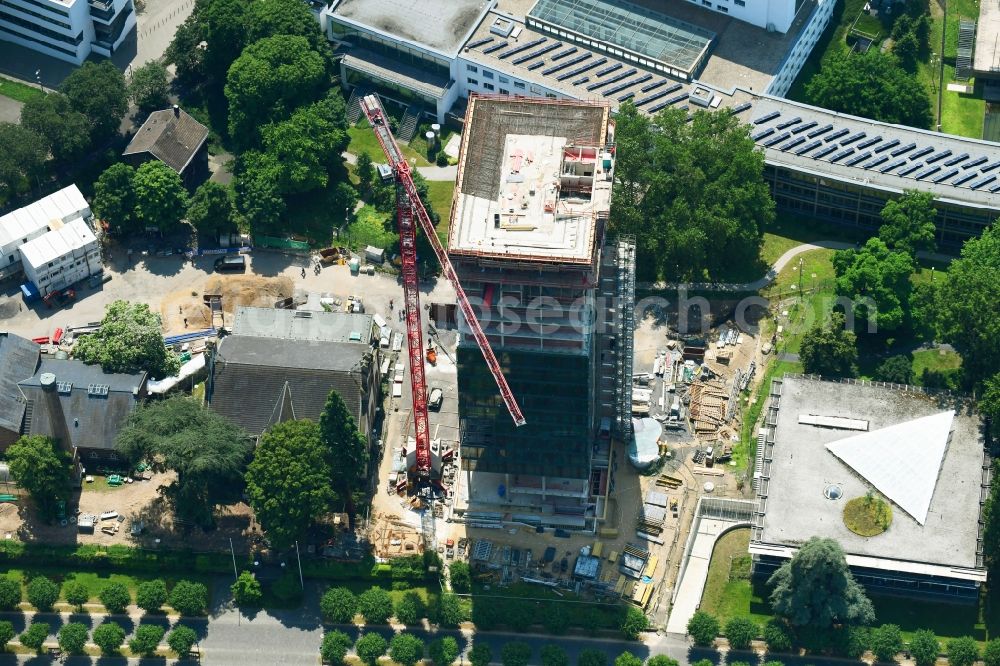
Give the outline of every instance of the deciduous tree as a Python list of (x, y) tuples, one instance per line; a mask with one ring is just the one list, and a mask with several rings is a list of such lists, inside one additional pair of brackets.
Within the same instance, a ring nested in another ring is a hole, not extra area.
[(453, 594), (442, 594), (439, 599), (439, 616), (441, 625), (447, 627), (456, 627), (461, 623), (468, 619), (457, 596)]
[(638, 638), (640, 634), (648, 628), (648, 620), (645, 614), (639, 609), (633, 606), (629, 606), (625, 613), (621, 628), (622, 632), (630, 639), (634, 640)]
[(354, 418), (339, 394), (334, 390), (329, 393), (325, 407), (319, 421), (320, 433), (328, 455), (334, 483), (341, 495), (347, 502), (348, 511), (353, 519), (354, 505), (350, 498), (354, 490), (363, 486), (367, 475), (369, 456), (369, 448), (366, 438), (359, 430)]
[(263, 148), (273, 156), (280, 167), (278, 188), (284, 194), (300, 193), (325, 187), (328, 181), (329, 168), (342, 162), (341, 154), (350, 142), (346, 131), (345, 108), (342, 96), (335, 91), (319, 102), (298, 108), (288, 118), (264, 127), (261, 132)]
[(89, 364), (100, 364), (105, 372), (130, 373), (146, 370), (154, 378), (162, 378), (178, 373), (180, 365), (179, 359), (166, 348), (163, 340), (160, 316), (152, 312), (147, 304), (117, 300), (107, 306), (103, 320), (96, 331), (80, 339), (74, 349), (75, 357)]
[(850, 299), (856, 321), (855, 328), (864, 329), (874, 323), (878, 332), (884, 333), (897, 330), (905, 324), (912, 285), (909, 279), (914, 267), (913, 259), (908, 253), (891, 251), (880, 238), (872, 238), (859, 250), (849, 249), (836, 252), (833, 258), (833, 263), (837, 277), (836, 284), (836, 294)]
[(850, 377), (856, 375), (857, 350), (855, 334), (846, 328), (843, 315), (835, 312), (831, 315), (829, 323), (819, 322), (804, 335), (801, 343), (799, 355), (806, 373), (823, 375), (829, 377)]
[(972, 666), (979, 658), (979, 650), (978, 645), (974, 638), (969, 636), (965, 636), (949, 640), (947, 647), (947, 657), (950, 666)]
[(692, 638), (695, 644), (699, 646), (711, 646), (720, 632), (720, 623), (716, 617), (704, 611), (699, 610), (692, 615), (687, 624), (687, 632)]
[(325, 57), (332, 53), (328, 42), (324, 37), (315, 18), (306, 5), (294, 0), (257, 0), (249, 5), (246, 24), (247, 43), (252, 43), (262, 39), (279, 35), (294, 35), (305, 37), (314, 50)]
[(126, 634), (123, 628), (117, 622), (104, 622), (95, 629), (92, 636), (93, 641), (101, 650), (104, 655), (114, 655), (118, 653), (126, 638)]
[(728, 642), (731, 648), (737, 650), (745, 650), (749, 648), (752, 642), (760, 633), (760, 628), (755, 622), (748, 618), (736, 616), (730, 619), (726, 622), (724, 630)]
[(900, 354), (891, 356), (877, 366), (874, 375), (875, 379), (881, 381), (899, 384), (909, 384), (913, 383), (912, 358), (907, 354)]
[(461, 561), (455, 561), (449, 565), (450, 582), (453, 590), (457, 593), (467, 593), (471, 592), (471, 573), (468, 563)]
[(65, 601), (76, 608), (78, 612), (82, 612), (84, 604), (89, 600), (90, 595), (87, 586), (77, 581), (71, 580), (64, 582), (62, 586), (62, 593)]
[(580, 651), (577, 658), (577, 666), (607, 666), (608, 659), (606, 653), (600, 650), (592, 649), (586, 649)]
[(184, 616), (195, 616), (204, 614), (208, 604), (208, 591), (205, 584), (182, 580), (175, 584), (168, 597), (167, 604)]
[(168, 74), (165, 66), (157, 61), (149, 61), (133, 71), (127, 88), (129, 97), (139, 110), (141, 115), (145, 116), (154, 111), (165, 109), (169, 105), (168, 92), (169, 94)]
[(346, 634), (340, 631), (333, 631), (325, 633), (321, 646), (321, 656), (324, 663), (334, 666), (339, 666), (343, 664), (346, 655), (352, 644), (350, 637)]
[(60, 502), (66, 502), (70, 493), (70, 461), (68, 455), (55, 440), (41, 435), (25, 435), (18, 440), (6, 450), (6, 458), (13, 478), (19, 486), (28, 492), (43, 519), (50, 521), (55, 518)]
[(416, 623), (425, 616), (426, 609), (422, 599), (415, 591), (407, 591), (395, 605), (394, 610), (394, 617), (401, 623), (405, 625), (411, 625)]
[(16, 635), (12, 622), (4, 620), (5, 621), (0, 621), (0, 651), (6, 650), (8, 644)]
[(492, 651), (489, 645), (485, 643), (478, 643), (473, 646), (469, 653), (469, 657), (471, 666), (488, 666), (492, 660)]
[(186, 212), (188, 196), (180, 177), (175, 171), (162, 162), (155, 160), (143, 164), (136, 172), (133, 182), (135, 194), (135, 215), (145, 227), (156, 227), (162, 234), (175, 229)]
[[(458, 656), (460, 652), (458, 644), (455, 638), (450, 636), (446, 636), (432, 641), (428, 647), (428, 654), (435, 666), (451, 666)], [(993, 663), (986, 666), (996, 666)], [(543, 660), (544, 658), (544, 649), (543, 651)]]
[(626, 651), (615, 658), (614, 666), (643, 666), (643, 660), (630, 652)]
[(323, 595), (320, 602), (320, 606), (323, 617), (331, 622), (342, 624), (352, 622), (357, 611), (357, 599), (353, 592), (343, 587), (335, 587), (327, 590)]
[(131, 602), (131, 597), (128, 589), (123, 583), (117, 582), (112, 582), (107, 585), (99, 592), (98, 596), (102, 604), (109, 613), (115, 614), (119, 614), (123, 613)]
[(909, 643), (909, 650), (917, 666), (933, 666), (937, 661), (940, 651), (940, 645), (936, 636), (932, 630), (917, 630), (913, 635)]
[(900, 629), (897, 625), (891, 624), (885, 624), (872, 629), (870, 642), (872, 651), (878, 661), (883, 662), (894, 662), (896, 654), (902, 651), (904, 644)]
[(44, 137), (53, 158), (61, 162), (71, 162), (83, 156), (90, 147), (90, 126), (88, 117), (74, 108), (68, 98), (60, 93), (51, 93), (45, 95), (34, 97), (25, 102), (21, 112), (20, 121), (22, 126)]
[(793, 626), (826, 629), (836, 623), (844, 625), (866, 625), (874, 620), (874, 610), (862, 587), (855, 581), (848, 567), (843, 549), (834, 539), (814, 537), (804, 544), (793, 557), (772, 574), (768, 584), (772, 587), (770, 601), (775, 613), (786, 618)]
[(424, 653), (424, 642), (411, 634), (405, 633), (401, 633), (394, 636), (390, 642), (389, 647), (389, 656), (395, 662), (404, 666), (413, 666), (419, 661), (423, 659)]
[(50, 625), (43, 622), (33, 622), (26, 631), (21, 633), (19, 637), (19, 641), (23, 646), (33, 650), (40, 651), (44, 642), (47, 638), (50, 632)]
[(1000, 372), (998, 372), (984, 382), (984, 386), (979, 399), (978, 406), (981, 413), (990, 418), (995, 426), (1000, 427)]
[(73, 70), (62, 83), (60, 90), (69, 100), (73, 108), (87, 116), (90, 123), (90, 136), (93, 143), (100, 144), (118, 134), (120, 124), (128, 108), (128, 95), (125, 81), (122, 73), (109, 59), (100, 63), (88, 62)]
[(29, 603), (40, 611), (45, 612), (51, 610), (59, 596), (59, 587), (47, 577), (38, 575), (31, 579), (27, 586), (26, 592)]
[(935, 226), (936, 210), (933, 204), (933, 194), (911, 190), (904, 193), (902, 197), (888, 200), (881, 211), (882, 225), (879, 229), (879, 237), (890, 250), (905, 252), (914, 258), (920, 251), (933, 252), (936, 247), (936, 230)]
[(109, 224), (112, 231), (120, 234), (129, 233), (136, 230), (134, 226), (136, 201), (134, 185), (135, 171), (132, 167), (124, 163), (119, 162), (112, 165), (102, 173), (95, 184), (95, 194), (92, 207), (96, 216)]
[(135, 631), (133, 637), (129, 642), (129, 647), (132, 652), (147, 657), (154, 655), (164, 635), (165, 631), (162, 626), (150, 624), (140, 624)]
[(71, 654), (83, 654), (85, 649), (89, 634), (87, 626), (81, 623), (73, 622), (63, 625), (58, 632), (58, 644), (61, 649)]
[(360, 637), (355, 644), (355, 651), (357, 655), (363, 662), (369, 666), (376, 666), (378, 659), (384, 655), (388, 646), (386, 640), (380, 635), (376, 633), (366, 633)]
[(184, 625), (176, 624), (167, 637), (167, 643), (170, 649), (178, 655), (182, 660), (189, 654), (192, 647), (197, 640), (197, 633), (191, 628)]
[(770, 653), (786, 652), (792, 648), (792, 642), (788, 630), (781, 619), (772, 619), (764, 626), (763, 635), (764, 640), (767, 644), (767, 648)]
[(0, 577), (0, 610), (8, 611), (17, 608), (21, 601), (22, 593), (21, 582), (5, 575)]
[(141, 608), (150, 613), (159, 613), (167, 598), (167, 588), (165, 583), (161, 578), (149, 581), (144, 581), (138, 586), (136, 596), (136, 604)]
[(280, 228), (280, 220), (286, 209), (286, 205), (278, 185), (281, 167), (271, 154), (250, 150), (237, 157), (234, 184), (236, 205), (239, 212), (254, 233), (263, 234), (272, 233)]
[(201, 21), (207, 44), (204, 55), (205, 68), (214, 81), (224, 85), (229, 68), (248, 43), (256, 40), (247, 38), (247, 13), (251, 4), (237, 0), (213, 0), (205, 6)]
[(530, 645), (526, 643), (518, 641), (511, 641), (504, 645), (501, 652), (501, 659), (503, 666), (527, 666), (532, 655), (532, 649)]
[(186, 214), (187, 221), (198, 231), (200, 238), (213, 238), (220, 232), (228, 232), (236, 229), (236, 212), (233, 199), (232, 192), (228, 187), (212, 181), (206, 181), (198, 187), (188, 203)]
[(392, 599), (386, 590), (376, 586), (365, 590), (358, 598), (358, 611), (365, 619), (366, 623), (373, 624), (385, 624), (392, 614), (393, 610)]
[(45, 164), (48, 152), (48, 144), (45, 137), (25, 127), (11, 123), (0, 123), (0, 146), (5, 147), (0, 153), (0, 204), (7, 203), (13, 198), (26, 192), (38, 184), (45, 171)]
[(663, 654), (655, 655), (649, 658), (647, 662), (647, 666), (679, 666), (679, 662), (675, 659)]
[[(247, 495), (257, 517), (276, 548), (286, 548), (302, 536), (315, 519), (329, 510), (336, 496), (329, 482), (331, 473), (325, 448), (322, 443), (318, 423), (303, 420), (280, 423), (265, 433), (255, 451), (246, 473)], [(387, 616), (392, 612), (390, 599)]]
[(231, 587), (234, 600), (238, 606), (246, 608), (260, 607), (263, 597), (263, 593), (260, 582), (256, 579), (254, 575), (248, 571), (243, 571), (238, 577)]

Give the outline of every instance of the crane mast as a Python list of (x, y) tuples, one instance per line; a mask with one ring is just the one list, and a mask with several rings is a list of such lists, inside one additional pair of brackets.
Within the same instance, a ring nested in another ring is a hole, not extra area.
[(426, 380), (423, 353), (423, 340), (421, 323), (416, 248), (416, 223), (420, 225), (442, 267), (443, 273), (455, 290), (459, 307), (497, 384), (500, 394), (516, 426), (524, 425), (525, 419), (475, 314), (430, 218), (419, 197), (408, 164), (395, 141), (377, 96), (369, 95), (361, 99), (361, 107), (372, 127), (395, 178), (397, 205), (397, 219), (400, 242), (405, 308), (405, 316), (415, 430), (415, 466), (410, 472), (420, 480), (429, 480), (432, 474)]

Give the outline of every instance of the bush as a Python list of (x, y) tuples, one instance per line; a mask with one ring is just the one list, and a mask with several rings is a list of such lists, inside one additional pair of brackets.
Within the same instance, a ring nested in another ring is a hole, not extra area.
[(84, 604), (89, 600), (89, 590), (85, 585), (77, 581), (68, 581), (63, 583), (62, 590), (63, 596), (66, 602), (74, 606), (77, 610), (82, 612)]
[(695, 645), (702, 646), (708, 646), (712, 645), (719, 633), (720, 629), (719, 621), (714, 616), (700, 610), (695, 612), (688, 622), (687, 627), (687, 631), (694, 641)]
[(763, 637), (768, 649), (768, 653), (779, 652), (786, 652), (790, 650), (792, 646), (792, 640), (785, 626), (780, 621), (774, 620), (770, 620), (763, 630)]
[(405, 625), (411, 625), (417, 623), (420, 619), (424, 617), (426, 610), (424, 602), (416, 592), (410, 591), (405, 593), (395, 607), (394, 615), (399, 622)]
[(638, 638), (640, 634), (648, 628), (648, 620), (646, 616), (640, 609), (633, 606), (629, 606), (625, 614), (621, 627), (622, 632), (630, 639), (634, 640)]
[(389, 647), (389, 656), (395, 662), (404, 666), (413, 666), (424, 657), (424, 642), (411, 634), (405, 633), (401, 633), (394, 636), (390, 642)]
[(98, 645), (104, 655), (113, 655), (117, 654), (126, 637), (124, 629), (118, 624), (114, 622), (104, 622), (93, 631), (93, 642)]
[(343, 664), (344, 659), (352, 644), (350, 637), (345, 633), (338, 631), (333, 631), (325, 634), (321, 646), (320, 654), (323, 662), (336, 666)]
[(5, 650), (8, 644), (16, 635), (13, 625), (10, 621), (0, 621), (0, 651)]
[(614, 662), (614, 666), (643, 666), (643, 660), (630, 652), (626, 651), (619, 655)]
[(947, 656), (950, 666), (971, 666), (978, 660), (979, 656), (978, 644), (972, 637), (966, 636), (950, 640), (947, 646)]
[(983, 650), (982, 658), (985, 666), (1000, 666), (1000, 639), (993, 639), (987, 642)]
[[(497, 604), (493, 603), (474, 603), (472, 610), (472, 621), (478, 630), (487, 631), (495, 629), (503, 619)], [(442, 624), (445, 624), (443, 617), (442, 618)], [(442, 600), (442, 611), (443, 609), (443, 598)]]
[(44, 642), (48, 637), (50, 630), (49, 624), (41, 622), (33, 622), (27, 630), (19, 635), (19, 639), (22, 645), (33, 650), (40, 651)]
[(469, 657), (471, 666), (489, 666), (492, 660), (492, 651), (489, 645), (484, 643), (475, 644), (469, 653)]
[(357, 597), (348, 589), (343, 587), (329, 588), (323, 595), (320, 602), (321, 613), (326, 620), (336, 623), (348, 623), (352, 622), (357, 611)]
[(577, 666), (607, 666), (607, 656), (603, 651), (592, 649), (586, 649), (579, 652), (577, 659)]
[(471, 574), (469, 566), (466, 562), (460, 561), (455, 561), (449, 566), (449, 570), (452, 589), (457, 593), (471, 593)]
[(280, 601), (286, 604), (296, 604), (301, 602), (303, 592), (301, 582), (298, 576), (291, 571), (287, 571), (270, 585), (271, 594)]
[(565, 633), (569, 627), (570, 623), (570, 619), (562, 605), (553, 603), (543, 615), (543, 624), (548, 632), (555, 635), (560, 635)]
[(913, 635), (909, 644), (909, 650), (917, 666), (933, 666), (937, 660), (940, 652), (940, 644), (934, 632), (929, 630), (918, 630)]
[(28, 600), (34, 607), (40, 611), (49, 611), (58, 599), (59, 595), (59, 588), (54, 582), (43, 576), (37, 576), (30, 581), (27, 587), (27, 596)]
[(440, 167), (447, 167), (449, 164), (449, 160), (447, 155), (442, 148), (438, 153), (435, 160), (436, 165)]
[(679, 662), (677, 660), (673, 659), (666, 655), (660, 654), (662, 655), (656, 655), (650, 658), (647, 662), (647, 666), (679, 666)]
[(150, 656), (154, 655), (165, 633), (164, 628), (158, 625), (146, 624), (140, 624), (136, 630), (133, 637), (129, 642), (129, 647), (132, 652), (144, 656)]
[(138, 586), (136, 596), (136, 604), (145, 611), (152, 613), (160, 612), (161, 608), (166, 601), (168, 596), (166, 584), (163, 580), (159, 579), (143, 582)]
[(18, 607), (22, 597), (21, 583), (7, 576), (0, 576), (0, 610), (12, 610)]
[(385, 654), (387, 647), (386, 640), (380, 635), (376, 633), (368, 633), (361, 636), (355, 644), (355, 651), (358, 657), (366, 664), (370, 666), (375, 666), (379, 658)]
[(884, 662), (894, 662), (896, 654), (902, 651), (904, 645), (902, 636), (899, 626), (892, 624), (885, 624), (876, 628), (871, 631), (870, 643), (871, 649), (877, 661)]
[(61, 649), (72, 654), (83, 654), (88, 638), (89, 632), (86, 626), (80, 623), (69, 623), (62, 626), (58, 632), (58, 644)]
[(168, 599), (168, 604), (182, 615), (191, 616), (204, 614), (208, 603), (208, 591), (204, 584), (187, 581), (179, 581), (170, 592)]
[(503, 666), (527, 666), (532, 654), (532, 649), (530, 645), (526, 643), (518, 641), (507, 642), (502, 649), (501, 658)]
[(124, 613), (127, 607), (131, 602), (131, 598), (127, 586), (119, 582), (112, 582), (105, 586), (100, 592), (98, 596), (99, 599), (109, 613), (114, 614), (119, 614)]
[(231, 587), (234, 600), (239, 607), (260, 607), (263, 598), (263, 594), (260, 583), (253, 574), (247, 571), (243, 571), (238, 577)]
[(363, 592), (358, 598), (358, 611), (365, 619), (366, 623), (373, 624), (385, 624), (391, 616), (393, 612), (393, 607), (392, 600), (387, 591), (379, 587), (372, 587)]
[(170, 649), (182, 659), (188, 656), (192, 647), (197, 640), (197, 634), (193, 629), (187, 626), (177, 624), (169, 634), (167, 638), (167, 643)]
[(435, 666), (451, 666), (460, 653), (458, 643), (454, 637), (449, 636), (432, 641), (428, 648), (428, 654)]
[(543, 646), (540, 653), (542, 666), (569, 666), (569, 658), (565, 651), (561, 646), (553, 644), (548, 644)]
[(752, 642), (757, 636), (759, 632), (759, 628), (757, 624), (748, 618), (742, 617), (735, 617), (726, 622), (725, 628), (725, 635), (731, 648), (737, 650), (745, 650), (749, 648)]

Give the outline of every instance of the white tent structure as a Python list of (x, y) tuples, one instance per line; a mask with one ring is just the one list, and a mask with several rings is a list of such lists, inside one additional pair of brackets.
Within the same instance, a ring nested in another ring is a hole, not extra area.
[(951, 410), (907, 421), (881, 429), (853, 436), (826, 444), (827, 449), (923, 526), (926, 519), (948, 443), (955, 412)]

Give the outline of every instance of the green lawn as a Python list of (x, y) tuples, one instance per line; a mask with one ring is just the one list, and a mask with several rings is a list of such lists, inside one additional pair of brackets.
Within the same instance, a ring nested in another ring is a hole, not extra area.
[(928, 349), (919, 351), (913, 353), (913, 366), (914, 376), (919, 380), (924, 370), (936, 371), (938, 372), (956, 370), (961, 367), (962, 358), (955, 352), (936, 349)]
[(955, 67), (947, 62), (944, 66), (944, 79), (945, 87), (942, 98), (941, 118), (942, 132), (974, 138), (982, 138), (984, 124), (986, 103), (983, 96), (983, 86), (981, 82), (976, 83), (972, 94), (947, 91), (947, 83), (954, 81)]
[[(363, 152), (368, 152), (374, 162), (379, 163), (385, 162), (382, 150), (375, 135), (365, 119), (349, 129), (350, 143), (347, 150), (357, 156)], [(426, 166), (430, 164), (426, 159), (425, 155), (421, 154), (404, 144), (400, 144), (400, 149), (405, 157), (415, 162), (417, 166)]]
[(807, 101), (805, 93), (806, 85), (819, 70), (823, 62), (827, 60), (837, 53), (847, 50), (846, 37), (848, 30), (864, 6), (866, 0), (837, 0), (828, 26), (812, 51), (792, 85), (787, 96), (791, 99), (798, 101)]
[(440, 219), (436, 227), (438, 235), (442, 242), (446, 242), (448, 233), (450, 218), (451, 207), (454, 195), (455, 185), (453, 181), (428, 181), (428, 197), (429, 203)]
[(803, 217), (779, 213), (774, 223), (764, 228), (764, 241), (761, 253), (761, 257), (767, 265), (771, 265), (786, 251), (798, 245), (819, 240), (831, 240), (856, 241), (862, 237), (857, 234), (852, 234), (850, 229), (840, 226), (829, 224)]
[(717, 617), (723, 625), (729, 618), (747, 616), (762, 624), (770, 618), (765, 602), (758, 596), (758, 592), (748, 579), (741, 575), (740, 558), (749, 557), (748, 552), (750, 529), (735, 529), (719, 538), (713, 551), (705, 587), (701, 601), (700, 609)]
[(0, 95), (13, 99), (20, 102), (27, 102), (28, 100), (43, 96), (45, 93), (39, 88), (5, 78), (0, 77)]
[(46, 576), (58, 584), (71, 580), (82, 583), (86, 586), (90, 595), (90, 601), (99, 603), (99, 596), (101, 591), (112, 582), (123, 583), (129, 590), (134, 599), (139, 584), (145, 581), (161, 578), (166, 582), (168, 589), (172, 588), (175, 583), (182, 579), (205, 583), (211, 591), (210, 580), (197, 575), (187, 576), (167, 575), (102, 573), (82, 571), (68, 571), (46, 567), (26, 569), (7, 569), (1, 574), (24, 583), (28, 579), (40, 575)]
[(368, 245), (388, 249), (398, 243), (398, 237), (392, 225), (392, 216), (378, 212), (372, 205), (366, 205), (357, 211), (351, 223), (347, 228), (347, 243), (354, 248), (362, 248)]

